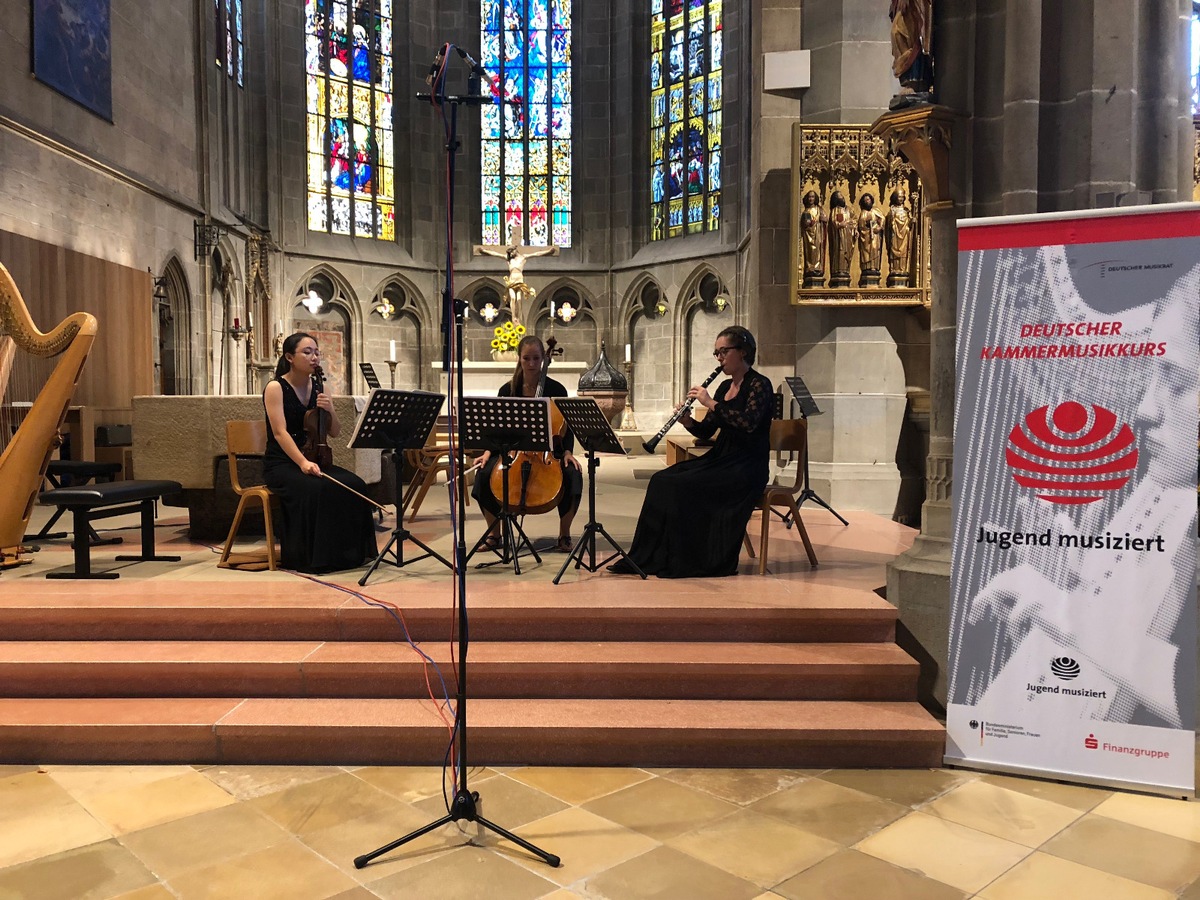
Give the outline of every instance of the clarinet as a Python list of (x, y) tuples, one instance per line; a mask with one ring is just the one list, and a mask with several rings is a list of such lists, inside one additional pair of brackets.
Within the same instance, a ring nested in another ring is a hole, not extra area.
[[(691, 398), (671, 416), (656, 435), (643, 443), (643, 447), (647, 453), (654, 453), (659, 442), (684, 414), (689, 411), (696, 399)], [(707, 387), (723, 370), (723, 365), (718, 365), (712, 373), (702, 382), (701, 387)]]

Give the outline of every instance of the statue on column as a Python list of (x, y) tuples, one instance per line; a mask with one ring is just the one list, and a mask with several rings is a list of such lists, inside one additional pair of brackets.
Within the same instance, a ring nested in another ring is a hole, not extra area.
[(931, 102), (931, 90), (933, 82), (932, 37), (933, 0), (890, 0), (889, 15), (894, 74), (900, 83), (900, 92), (892, 98), (888, 108), (897, 109), (921, 103)]
[(860, 271), (859, 287), (873, 287), (879, 285), (881, 273), (884, 228), (885, 222), (884, 217), (875, 206), (875, 197), (870, 193), (864, 193), (859, 201), (860, 211), (857, 222), (857, 229)]
[(886, 283), (888, 287), (907, 287), (910, 281), (912, 234), (912, 215), (906, 205), (907, 194), (903, 187), (898, 187), (890, 196), (885, 226), (889, 271)]
[(827, 217), (820, 205), (819, 195), (810, 189), (803, 197), (803, 210), (800, 218), (803, 255), (802, 266), (803, 275), (802, 288), (823, 287), (825, 277), (824, 264), (827, 236)]
[(831, 275), (829, 284), (830, 288), (847, 287), (851, 285), (850, 270), (856, 243), (857, 220), (848, 207), (844, 195), (839, 191), (835, 191), (831, 194), (828, 232), (829, 242), (829, 262)]
[(523, 270), (528, 259), (533, 257), (559, 254), (559, 247), (553, 246), (542, 248), (519, 244), (514, 230), (510, 229), (510, 237), (508, 246), (476, 245), (474, 251), (476, 255), (486, 255), (506, 259), (510, 273), (504, 278), (513, 323), (524, 324), (523, 305), (525, 300), (532, 300), (537, 292), (524, 281)]

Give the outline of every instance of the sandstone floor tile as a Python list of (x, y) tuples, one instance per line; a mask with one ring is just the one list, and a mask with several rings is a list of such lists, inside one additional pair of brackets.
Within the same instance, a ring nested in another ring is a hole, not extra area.
[(762, 892), (760, 887), (668, 847), (659, 847), (586, 880), (583, 892), (585, 896), (613, 900), (728, 900), (751, 900)]
[(1071, 897), (1116, 898), (1123, 900), (1173, 900), (1175, 893), (1139, 883), (1043, 853), (1037, 852), (1028, 857), (976, 895), (979, 900), (1060, 900)]
[(1027, 847), (919, 812), (914, 812), (857, 844), (856, 849), (903, 868), (907, 868), (966, 892), (977, 892), (1030, 853)]
[(0, 867), (15, 865), (83, 846), (107, 840), (112, 837), (112, 831), (93, 816), (62, 787), (46, 775), (33, 771), (0, 779)]
[(322, 900), (356, 888), (354, 881), (296, 841), (291, 841), (208, 867), (193, 869), (167, 880), (167, 885), (180, 900), (227, 900), (231, 898), (253, 898), (257, 900)]
[(189, 769), (169, 777), (131, 784), (127, 787), (99, 787), (95, 790), (81, 791), (78, 796), (79, 802), (94, 816), (109, 827), (117, 836), (236, 803), (235, 799), (200, 773)]
[(1113, 791), (1102, 788), (1030, 778), (997, 774), (980, 775), (980, 780), (984, 782), (1077, 809), (1083, 812), (1089, 811), (1105, 799), (1113, 795)]
[(948, 791), (977, 777), (973, 774), (959, 771), (941, 770), (871, 769), (858, 770), (840, 769), (824, 773), (820, 780), (836, 784), (912, 808), (917, 807), (932, 800)]
[(369, 785), (350, 773), (343, 772), (333, 776), (246, 801), (292, 834), (301, 835), (369, 815), (384, 815), (398, 803), (396, 799)]
[(850, 845), (909, 812), (907, 807), (855, 790), (826, 782), (822, 779), (810, 779), (787, 788), (751, 805), (751, 810), (777, 818), (816, 835), (843, 845)]
[(684, 768), (669, 771), (662, 777), (705, 792), (743, 807), (802, 780), (806, 777), (794, 770), (774, 769)]
[(895, 900), (962, 900), (968, 895), (953, 887), (856, 850), (845, 849), (776, 886), (773, 893), (789, 900)]
[(247, 805), (239, 804), (213, 810), (123, 835), (120, 841), (162, 879), (167, 879), (190, 869), (209, 866), (291, 840), (292, 836), (276, 823)]
[(668, 845), (733, 875), (767, 889), (839, 851), (842, 846), (777, 819), (747, 810), (741, 810), (712, 824), (671, 839)]
[(284, 790), (302, 784), (306, 784), (339, 774), (338, 767), (328, 766), (217, 765), (204, 768), (203, 772), (206, 777), (239, 800), (247, 800)]
[(412, 900), (417, 897), (443, 900), (536, 900), (555, 890), (556, 885), (487, 848), (465, 846), (372, 883), (369, 890), (385, 900)]
[(653, 849), (658, 843), (645, 835), (579, 808), (568, 808), (517, 829), (514, 833), (544, 850), (560, 857), (561, 865), (551, 869), (540, 859), (519, 846), (505, 840), (496, 840), (488, 845), (538, 875), (562, 885), (570, 885)]
[(1035, 849), (1083, 815), (1079, 810), (986, 783), (977, 781), (963, 784), (925, 806), (923, 812)]
[(1200, 842), (1200, 805), (1195, 802), (1117, 792), (1091, 810), (1096, 815), (1104, 816), (1148, 829), (1172, 835), (1189, 841)]
[(158, 883), (132, 891), (118, 895), (111, 900), (175, 900), (175, 895), (170, 892), (167, 888), (160, 883)]
[(582, 805), (588, 811), (646, 835), (657, 841), (664, 841), (675, 836), (711, 823), (736, 811), (737, 806), (707, 794), (662, 778), (658, 778), (638, 784)]
[(180, 765), (48, 765), (42, 768), (74, 796), (79, 797), (131, 789), (155, 782), (190, 774), (196, 771), (193, 767)]
[(51, 855), (0, 871), (0, 898), (7, 900), (105, 900), (156, 883), (156, 878), (136, 857), (114, 840), (108, 840)]
[[(567, 804), (541, 791), (513, 779), (507, 775), (498, 775), (478, 784), (477, 812), (500, 827), (510, 830), (566, 808)], [(440, 795), (413, 803), (414, 807), (426, 813), (431, 820), (446, 813), (444, 798)]]
[(524, 783), (571, 805), (578, 805), (652, 778), (651, 773), (635, 768), (581, 767), (536, 767), (532, 766), (508, 772), (509, 777)]
[[(353, 769), (355, 776), (390, 795), (408, 803), (414, 803), (432, 797), (441, 797), (443, 792), (443, 771), (441, 767), (429, 766), (369, 766)], [(494, 770), (484, 767), (472, 767), (468, 772), (468, 784), (472, 791), (498, 773)], [(455, 785), (453, 769), (447, 769), (445, 791), (450, 796), (454, 795)]]
[(1172, 891), (1178, 891), (1200, 878), (1200, 844), (1103, 816), (1088, 814), (1040, 848), (1043, 852), (1134, 881)]

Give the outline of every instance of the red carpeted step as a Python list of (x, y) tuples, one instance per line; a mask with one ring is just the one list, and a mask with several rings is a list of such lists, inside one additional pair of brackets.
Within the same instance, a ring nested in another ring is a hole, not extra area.
[[(944, 729), (916, 704), (888, 702), (682, 700), (480, 700), (469, 702), (470, 762), (475, 765), (537, 764), (631, 766), (922, 767), (941, 764)], [(97, 762), (295, 764), (436, 764), (441, 762), (450, 733), (430, 701), (367, 699), (94, 699), (0, 699), (0, 761), (7, 763)]]
[[(916, 695), (917, 663), (894, 644), (805, 644), (612, 642), (497, 642), (471, 646), (469, 676), (473, 697), (538, 697), (912, 700)], [(10, 697), (139, 697), (152, 693), (161, 697), (426, 697), (426, 677), (438, 691), (438, 674), (410, 646), (386, 643), (133, 641), (115, 642), (30, 642), (0, 642), (0, 694)], [(441, 643), (422, 646), (448, 682), (453, 677), (449, 646)]]

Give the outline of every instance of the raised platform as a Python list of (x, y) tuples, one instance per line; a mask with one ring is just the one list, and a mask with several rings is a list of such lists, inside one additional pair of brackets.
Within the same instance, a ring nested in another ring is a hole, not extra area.
[[(653, 766), (935, 766), (941, 763), (943, 728), (916, 703), (918, 665), (895, 644), (897, 611), (878, 596), (886, 561), (909, 545), (913, 532), (873, 515), (851, 514), (848, 529), (822, 510), (806, 511), (806, 521), (822, 565), (810, 571), (795, 534), (776, 524), (770, 575), (761, 578), (749, 557), (737, 578), (658, 580), (570, 570), (558, 586), (550, 584), (564, 557), (552, 552), (518, 578), (509, 569), (470, 570), (467, 581), (472, 641), (468, 667), (472, 763)], [(343, 573), (323, 583), (284, 572), (243, 573), (217, 569), (213, 549), (189, 542), (179, 518), (160, 521), (158, 546), (184, 557), (181, 563), (143, 563), (123, 569), (121, 581), (80, 585), (45, 582), (44, 571), (65, 562), (66, 546), (46, 543), (32, 565), (0, 581), (0, 762), (440, 763), (449, 734), (431, 694), (453, 693), (451, 576), (435, 562), (378, 572), (356, 597), (358, 572)], [(644, 481), (662, 462), (645, 457), (602, 461), (598, 516), (619, 541), (629, 541)], [(451, 555), (445, 492), (435, 491), (409, 528), (444, 555)], [(554, 526), (550, 517), (529, 517), (525, 525), (535, 539)], [(405, 631), (433, 661), (428, 665), (405, 640)], [(467, 532), (472, 541), (483, 524), (472, 517)], [(396, 606), (394, 615), (366, 599)]]

